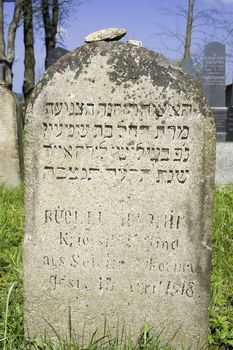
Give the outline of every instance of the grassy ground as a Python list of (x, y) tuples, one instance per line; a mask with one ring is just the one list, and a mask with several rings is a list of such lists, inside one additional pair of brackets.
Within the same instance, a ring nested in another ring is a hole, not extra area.
[[(22, 288), (22, 249), (23, 227), (23, 189), (10, 191), (0, 187), (0, 349), (7, 350), (14, 350), (26, 349), (29, 347), (23, 335)], [(215, 199), (215, 211), (213, 241), (212, 282), (212, 289), (211, 293), (212, 303), (210, 311), (210, 327), (209, 344), (211, 350), (218, 349), (223, 349), (228, 350), (233, 349), (233, 238), (233, 187), (229, 188), (217, 189)], [(135, 345), (130, 339), (126, 339), (122, 342), (116, 339), (107, 341), (107, 339), (95, 342), (95, 338), (90, 344), (89, 349), (93, 350), (98, 349), (125, 350), (167, 350), (171, 349), (168, 345), (162, 346), (158, 338), (149, 336), (148, 329), (145, 327), (140, 338)], [(60, 344), (59, 349), (79, 349), (75, 339), (70, 335), (68, 339)], [(55, 350), (55, 347), (48, 341), (32, 345), (33, 349)]]
[(233, 187), (226, 189), (217, 189), (215, 197), (215, 211), (214, 220), (213, 243), (212, 270), (212, 287), (211, 294), (212, 306), (210, 310), (210, 331), (209, 342), (212, 349), (233, 349)]

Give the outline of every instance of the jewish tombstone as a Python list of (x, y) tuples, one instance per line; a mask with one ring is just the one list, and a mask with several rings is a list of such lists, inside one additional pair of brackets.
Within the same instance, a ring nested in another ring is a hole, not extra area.
[(215, 117), (216, 123), (217, 137), (218, 141), (225, 141), (226, 137), (226, 130), (227, 110), (225, 102), (225, 45), (218, 42), (211, 42), (206, 45), (204, 49), (203, 64), (203, 91), (209, 103), (213, 110)]
[(218, 42), (211, 42), (206, 45), (204, 49), (203, 64), (203, 90), (206, 97), (211, 107), (225, 107), (225, 45)]
[(102, 41), (85, 45), (62, 58), (48, 70), (34, 92), (28, 106), (26, 120), (26, 220), (24, 278), (26, 328), (30, 337), (43, 335), (45, 330), (53, 334), (50, 324), (60, 334), (65, 331), (70, 313), (73, 330), (90, 337), (96, 329), (102, 335), (105, 319), (114, 336), (114, 330), (124, 328), (137, 336), (145, 320), (157, 331), (164, 329), (162, 337), (168, 339), (180, 328), (173, 342), (177, 347), (207, 343), (208, 308), (210, 295), (210, 244), (212, 213), (215, 154), (215, 127), (212, 113), (194, 82), (178, 68), (174, 67), (160, 55), (141, 47), (125, 43)]
[(61, 47), (57, 47), (57, 48), (50, 49), (48, 52), (48, 56), (46, 65), (46, 69), (50, 67), (52, 65), (60, 58), (64, 55), (69, 52), (69, 51)]
[(16, 187), (20, 185), (21, 178), (20, 163), (20, 145), (19, 132), (20, 134), (19, 126), (18, 105), (15, 96), (6, 88), (2, 85), (0, 85), (0, 185), (4, 185), (10, 187)]

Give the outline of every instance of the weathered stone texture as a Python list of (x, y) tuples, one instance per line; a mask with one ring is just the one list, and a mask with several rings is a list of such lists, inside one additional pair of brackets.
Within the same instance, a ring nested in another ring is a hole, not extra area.
[(20, 185), (20, 172), (19, 149), (19, 141), (18, 118), (17, 113), (18, 111), (17, 102), (15, 97), (8, 89), (3, 86), (0, 86), (0, 185), (3, 185), (11, 187), (16, 187)]
[(86, 335), (103, 328), (105, 318), (113, 330), (118, 321), (134, 334), (138, 332), (145, 320), (159, 332), (164, 327), (163, 337), (168, 337), (181, 327), (174, 343), (180, 349), (182, 344), (192, 344), (194, 348), (198, 342), (206, 342), (210, 285), (210, 246), (215, 158), (215, 130), (213, 116), (204, 99), (192, 80), (160, 56), (143, 48), (124, 43), (115, 42), (109, 43), (101, 42), (86, 45), (60, 59), (47, 73), (35, 90), (27, 111), (26, 160), (26, 204), (25, 264), (25, 318), (30, 337), (40, 334), (46, 329), (51, 330), (46, 319), (59, 331), (67, 329), (69, 305), (71, 309), (73, 327), (81, 333), (85, 322)]

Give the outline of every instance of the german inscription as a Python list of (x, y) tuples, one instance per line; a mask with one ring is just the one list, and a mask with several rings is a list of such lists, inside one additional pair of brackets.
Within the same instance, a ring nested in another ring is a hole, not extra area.
[[(89, 44), (69, 55), (72, 65), (68, 64), (67, 56), (54, 66), (38, 87), (28, 109), (26, 168), (26, 224), (25, 247), (25, 307), (30, 336), (37, 335), (47, 328), (45, 318), (57, 328), (63, 331), (70, 306), (72, 311), (72, 323), (81, 332), (85, 322), (88, 335), (103, 328), (105, 318), (113, 330), (118, 321), (129, 330), (138, 332), (145, 320), (158, 330), (173, 324), (182, 328), (181, 335), (174, 341), (177, 346), (197, 343), (203, 339), (207, 325), (209, 294), (209, 241), (211, 224), (212, 188), (214, 177), (214, 127), (212, 115), (192, 81), (153, 53), (141, 48), (121, 43), (101, 43)], [(175, 332), (174, 326), (168, 333)], [(131, 319), (135, 321), (132, 329)]]

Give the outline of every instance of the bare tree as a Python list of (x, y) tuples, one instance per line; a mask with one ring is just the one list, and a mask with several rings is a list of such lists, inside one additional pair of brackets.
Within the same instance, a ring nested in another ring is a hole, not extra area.
[(15, 58), (15, 41), (16, 31), (20, 23), (21, 16), (22, 12), (22, 0), (15, 0), (14, 11), (13, 16), (8, 28), (7, 45), (7, 51), (6, 46), (4, 34), (4, 25), (3, 0), (0, 0), (0, 63), (4, 63), (5, 73), (5, 78), (6, 84), (9, 89), (12, 89), (12, 85), (13, 75), (12, 69)]
[(188, 0), (188, 13), (187, 18), (186, 33), (185, 40), (184, 53), (183, 58), (186, 59), (190, 58), (191, 57), (190, 52), (191, 46), (191, 42), (193, 26), (193, 15), (195, 0)]
[(3, 4), (3, 0), (0, 0), (0, 59), (2, 63), (3, 58), (5, 58), (5, 47), (4, 30), (4, 19)]
[(23, 0), (23, 12), (24, 34), (24, 44), (25, 48), (24, 69), (24, 77), (23, 90), (25, 102), (27, 104), (29, 98), (34, 87), (35, 83), (35, 63), (34, 44), (33, 21), (33, 9), (32, 0)]
[(56, 47), (56, 39), (58, 23), (59, 16), (59, 12), (61, 4), (59, 4), (58, 0), (52, 0), (51, 4), (48, 0), (42, 0), (42, 5), (41, 10), (42, 12), (43, 24), (45, 35), (45, 44), (46, 50), (45, 65), (46, 69), (48, 65), (48, 51)]
[(44, 40), (46, 52), (45, 63), (45, 69), (48, 65), (48, 52), (55, 47), (59, 39), (60, 43), (62, 40), (61, 34), (59, 28), (67, 23), (67, 19), (70, 19), (74, 14), (77, 7), (81, 5), (88, 0), (33, 0), (36, 5), (36, 10), (35, 12), (37, 20), (37, 30), (43, 29), (44, 33)]
[[(163, 16), (163, 21), (154, 23), (158, 29), (155, 35), (160, 36), (163, 48), (180, 54), (180, 58), (188, 58), (192, 57), (197, 65), (201, 63), (200, 61), (202, 54), (204, 44), (212, 40), (220, 41), (226, 44), (232, 37), (233, 30), (232, 19), (232, 13), (226, 10), (226, 4), (220, 0), (205, 4), (198, 0), (187, 0), (185, 6), (179, 4), (173, 7), (169, 6), (155, 9)], [(174, 23), (174, 21), (169, 21), (170, 18), (176, 19), (176, 25), (170, 26), (169, 23)], [(183, 25), (186, 25), (186, 31), (183, 30)], [(166, 1), (164, 1), (164, 6), (166, 6)]]

